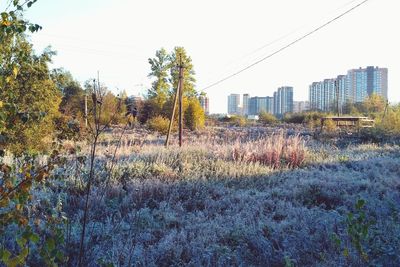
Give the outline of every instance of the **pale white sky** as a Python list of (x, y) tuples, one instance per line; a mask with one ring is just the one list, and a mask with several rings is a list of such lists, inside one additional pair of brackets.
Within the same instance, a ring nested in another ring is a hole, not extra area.
[[(127, 0), (39, 0), (28, 12), (29, 19), (43, 26), (43, 30), (31, 37), (38, 52), (49, 44), (59, 53), (54, 59), (54, 67), (63, 67), (71, 72), (75, 78), (82, 82), (95, 76), (99, 69), (101, 81), (114, 91), (125, 89), (129, 94), (144, 93), (151, 82), (147, 77), (149, 70), (148, 58), (154, 56), (156, 50), (163, 47), (170, 51), (175, 46), (184, 46), (192, 58), (196, 73), (198, 90), (234, 72), (284, 46), (314, 28), (331, 19), (362, 0), (204, 0), (149, 0), (145, 1)], [(227, 113), (227, 95), (231, 93), (248, 93), (254, 96), (272, 95), (273, 91), (284, 85), (294, 86), (294, 100), (308, 100), (308, 85), (313, 82), (343, 74), (349, 69), (371, 65), (389, 68), (389, 101), (400, 102), (400, 63), (398, 51), (400, 44), (396, 25), (400, 25), (400, 0), (371, 0), (364, 5), (315, 34), (240, 75), (206, 91), (210, 98), (211, 113)], [(262, 47), (274, 41), (272, 45)]]

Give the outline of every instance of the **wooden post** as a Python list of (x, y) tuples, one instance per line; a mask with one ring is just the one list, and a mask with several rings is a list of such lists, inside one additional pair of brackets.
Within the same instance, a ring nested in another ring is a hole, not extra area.
[(86, 89), (85, 96), (85, 126), (87, 129), (88, 125), (88, 105), (87, 100), (88, 102), (87, 93), (88, 93)]
[(184, 68), (181, 56), (180, 57), (180, 62), (178, 66), (179, 68), (179, 77), (177, 89), (174, 97), (174, 101), (173, 108), (169, 125), (167, 136), (165, 143), (165, 147), (168, 147), (174, 118), (175, 114), (176, 105), (179, 99), (179, 123), (178, 121), (179, 127), (179, 145), (182, 146), (183, 124), (183, 98), (183, 70)]
[(179, 86), (179, 146), (182, 147), (183, 131), (183, 87), (184, 89), (183, 80), (183, 69), (182, 59), (180, 55), (179, 75), (179, 83), (178, 88)]
[(173, 120), (174, 120), (176, 106), (178, 99), (178, 95), (180, 90), (179, 86), (179, 82), (178, 85), (176, 93), (174, 97), (174, 102), (171, 117), (170, 119), (168, 131), (165, 143), (165, 147), (168, 147), (169, 143), (169, 141), (173, 124)]

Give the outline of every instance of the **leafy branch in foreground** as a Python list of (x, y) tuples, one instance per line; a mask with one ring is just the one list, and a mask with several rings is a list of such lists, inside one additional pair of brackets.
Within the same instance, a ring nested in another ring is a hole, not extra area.
[[(58, 156), (57, 150), (51, 156), (47, 165), (43, 166), (38, 166), (33, 159), (23, 159), (22, 164), (15, 164), (10, 166), (4, 163), (0, 164), (0, 235), (2, 236), (0, 244), (0, 262), (2, 262), (7, 266), (12, 266), (23, 265), (27, 260), (29, 256), (38, 258), (38, 262), (46, 263), (49, 267), (59, 263), (63, 263), (65, 259), (61, 249), (64, 243), (64, 236), (61, 228), (67, 219), (62, 214), (61, 209), (51, 211), (52, 215), (45, 211), (37, 213), (32, 202), (32, 196), (31, 191), (35, 184), (40, 184), (50, 177), (51, 171), (58, 165), (63, 163), (63, 159)], [(16, 244), (11, 247), (11, 243)]]
[[(359, 199), (355, 205), (355, 213), (349, 212), (347, 215), (346, 222), (345, 220), (347, 233), (350, 243), (355, 249), (362, 259), (367, 262), (369, 258), (364, 245), (368, 240), (370, 228), (374, 223), (373, 221), (368, 219), (363, 209), (365, 205), (365, 200)], [(347, 259), (350, 255), (350, 247), (348, 243), (346, 246), (346, 242), (340, 239), (338, 235), (334, 233), (332, 236), (333, 240), (338, 247), (342, 249), (344, 255)]]

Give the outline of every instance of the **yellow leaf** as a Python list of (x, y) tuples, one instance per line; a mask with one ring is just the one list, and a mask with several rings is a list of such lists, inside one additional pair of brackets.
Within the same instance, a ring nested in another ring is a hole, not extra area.
[(349, 251), (346, 247), (343, 252), (343, 253), (345, 257), (349, 257)]
[(3, 102), (1, 101), (0, 101), (0, 108), (4, 107), (3, 106)]
[(11, 25), (11, 22), (9, 21), (4, 21), (6, 20), (2, 21), (2, 23), (1, 24), (5, 26), (6, 26), (6, 27)]
[(2, 208), (6, 207), (9, 203), (9, 198), (7, 197), (1, 200), (0, 201), (0, 208)]
[(14, 67), (13, 70), (14, 77), (17, 77), (19, 69), (16, 67)]

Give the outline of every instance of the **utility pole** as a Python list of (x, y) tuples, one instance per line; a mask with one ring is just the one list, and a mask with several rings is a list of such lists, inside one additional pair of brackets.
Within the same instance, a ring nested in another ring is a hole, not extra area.
[(383, 119), (384, 119), (386, 115), (388, 110), (389, 102), (387, 99), (386, 102), (384, 112), (382, 118)]
[(183, 89), (183, 70), (184, 68), (181, 56), (180, 57), (180, 62), (178, 66), (179, 68), (179, 78), (176, 92), (174, 98), (174, 102), (171, 117), (170, 119), (168, 131), (165, 143), (165, 147), (168, 147), (172, 128), (175, 115), (176, 103), (177, 105), (178, 99), (179, 101), (179, 145), (182, 146), (183, 121), (183, 117), (182, 115), (183, 111), (182, 107)]
[(184, 88), (183, 79), (183, 71), (184, 69), (181, 56), (180, 54), (179, 74), (179, 146), (182, 147), (183, 131), (183, 92)]
[(85, 94), (85, 125), (86, 129), (88, 126), (88, 105), (87, 100), (88, 102), (87, 93), (88, 93), (86, 89)]

